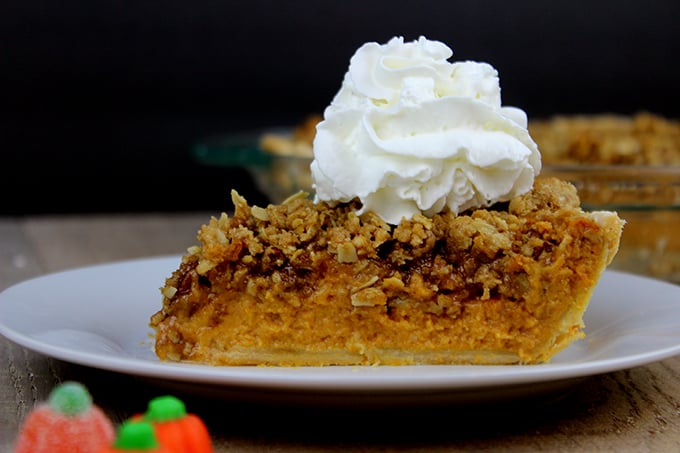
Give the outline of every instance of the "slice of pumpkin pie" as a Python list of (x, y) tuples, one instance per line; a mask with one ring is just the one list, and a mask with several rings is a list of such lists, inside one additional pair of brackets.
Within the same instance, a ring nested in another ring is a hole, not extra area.
[(601, 274), (617, 252), (624, 222), (613, 212), (585, 212), (571, 183), (539, 176), (542, 156), (527, 130), (527, 117), (520, 109), (501, 106), (498, 72), (486, 63), (447, 61), (452, 51), (442, 43), (422, 37), (410, 43), (396, 37), (385, 44), (367, 43), (355, 52), (340, 89), (317, 126), (311, 172), (314, 182), (314, 198), (298, 193), (279, 205), (251, 206), (236, 192), (231, 192), (235, 212), (211, 219), (198, 233), (198, 245), (191, 247), (162, 287), (162, 308), (150, 318), (155, 332), (155, 352), (161, 360), (226, 365), (320, 366), (324, 365), (529, 364), (549, 361), (555, 354), (583, 336), (583, 316)]
[(235, 214), (212, 219), (199, 232), (200, 246), (192, 247), (162, 289), (164, 306), (151, 318), (156, 332), (155, 351), (162, 360), (195, 362), (216, 365), (258, 365), (451, 364), (455, 363), (500, 364), (544, 362), (583, 335), (583, 315), (599, 277), (618, 249), (622, 222), (614, 213), (583, 213), (573, 185), (554, 179), (538, 179), (533, 190), (493, 209), (479, 209), (457, 216), (449, 212), (428, 217), (418, 215), (393, 227), (369, 212), (364, 218), (355, 215), (353, 202), (332, 207), (299, 196), (266, 208), (251, 207), (234, 192)]

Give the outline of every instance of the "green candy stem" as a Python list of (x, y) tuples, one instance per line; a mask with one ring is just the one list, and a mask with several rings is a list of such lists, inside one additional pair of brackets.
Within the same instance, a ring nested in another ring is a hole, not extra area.
[(121, 451), (132, 450), (138, 451), (153, 450), (158, 448), (159, 444), (156, 438), (153, 426), (149, 422), (141, 421), (125, 421), (120, 427), (115, 441), (113, 447)]
[(161, 396), (150, 400), (147, 411), (144, 417), (147, 420), (153, 422), (161, 422), (175, 420), (185, 417), (187, 413), (186, 408), (183, 402), (174, 396)]
[(92, 407), (92, 398), (85, 386), (77, 382), (67, 381), (54, 388), (50, 394), (48, 401), (48, 405), (56, 412), (72, 417), (77, 416), (86, 412)]

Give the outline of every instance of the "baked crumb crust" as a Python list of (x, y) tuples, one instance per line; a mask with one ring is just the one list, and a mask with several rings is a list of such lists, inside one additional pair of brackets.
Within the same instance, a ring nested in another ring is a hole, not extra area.
[(212, 218), (198, 232), (199, 245), (191, 247), (162, 289), (163, 307), (149, 321), (156, 332), (155, 351), (161, 360), (195, 362), (216, 365), (391, 365), (473, 363), (480, 364), (541, 363), (584, 335), (582, 317), (599, 277), (618, 249), (623, 221), (613, 212), (586, 213), (580, 209), (576, 189), (565, 181), (537, 178), (533, 191), (494, 208), (474, 210), (457, 216), (447, 212), (428, 218), (420, 215), (392, 227), (370, 213), (360, 218), (354, 213), (355, 203), (337, 205), (315, 204), (301, 193), (276, 206), (252, 207), (234, 191), (235, 215)]
[(261, 149), (274, 155), (308, 157), (313, 157), (312, 143), (316, 134), (316, 126), (322, 120), (322, 116), (318, 114), (310, 114), (301, 122), (295, 125), (291, 134), (287, 134), (272, 132), (263, 133), (259, 140), (259, 145)]
[(617, 165), (680, 165), (680, 121), (645, 112), (639, 112), (632, 116), (611, 114), (582, 115), (558, 115), (551, 118), (530, 121), (528, 129), (541, 150), (543, 162), (547, 164), (572, 164), (577, 163)]

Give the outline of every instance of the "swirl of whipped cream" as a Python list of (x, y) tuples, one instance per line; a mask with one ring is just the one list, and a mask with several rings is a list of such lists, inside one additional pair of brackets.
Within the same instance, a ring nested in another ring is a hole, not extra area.
[(490, 64), (468, 61), (451, 63), (452, 50), (444, 44), (421, 37), (415, 41), (405, 43), (402, 37), (394, 37), (387, 44), (367, 43), (360, 47), (352, 57), (341, 88), (324, 112), (324, 120), (318, 124), (314, 145), (314, 159), (311, 166), (316, 201), (347, 202), (358, 197), (363, 204), (358, 214), (373, 211), (388, 223), (395, 224), (418, 213), (430, 216), (447, 208), (457, 214), (470, 208), (485, 207), (529, 191), (541, 167), (541, 158), (537, 146), (528, 134), (526, 114), (520, 109), (501, 106), (498, 72)]

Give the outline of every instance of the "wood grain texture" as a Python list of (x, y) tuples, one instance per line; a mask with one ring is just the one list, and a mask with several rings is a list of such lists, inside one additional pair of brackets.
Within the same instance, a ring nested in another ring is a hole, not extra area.
[[(564, 391), (535, 397), (465, 406), (377, 408), (341, 408), (242, 401), (205, 396), (199, 392), (177, 390), (173, 393), (182, 398), (190, 411), (199, 414), (207, 423), (215, 442), (216, 452), (276, 450), (282, 452), (449, 451), (453, 450), (522, 451), (680, 451), (680, 356), (653, 364), (587, 378)], [(169, 254), (180, 254), (195, 241), (196, 232), (211, 214), (169, 214), (0, 218), (0, 290), (20, 281), (46, 273), (108, 261)], [(33, 353), (0, 337), (0, 453), (10, 452), (21, 422), (36, 405), (45, 400), (56, 383), (77, 379), (89, 388), (96, 402), (116, 424), (145, 409), (148, 398), (169, 392), (168, 388), (141, 378), (70, 364)]]

